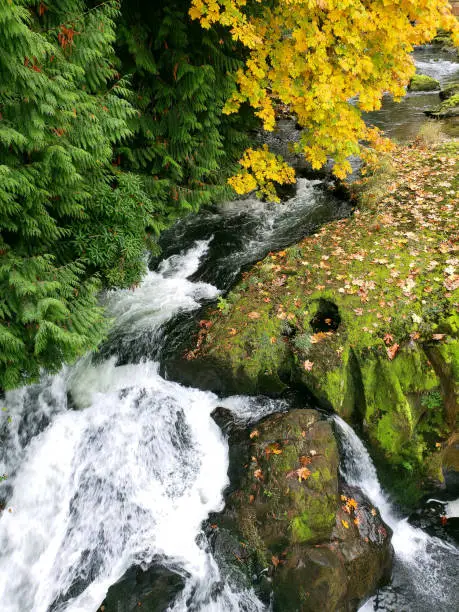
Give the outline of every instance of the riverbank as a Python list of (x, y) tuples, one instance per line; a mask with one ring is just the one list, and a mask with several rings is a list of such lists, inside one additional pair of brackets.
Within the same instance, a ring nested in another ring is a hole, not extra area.
[(201, 328), (198, 343), (187, 353), (191, 372), (217, 371), (215, 391), (279, 394), (290, 387), (306, 388), (324, 405), (335, 410), (368, 438), (381, 464), (397, 472), (395, 489), (403, 502), (413, 501), (435, 482), (443, 481), (445, 469), (457, 468), (457, 457), (449, 442), (456, 426), (459, 382), (459, 282), (457, 249), (458, 229), (458, 141), (431, 145), (419, 140), (410, 146), (398, 147), (389, 159), (383, 161), (378, 171), (353, 188), (357, 208), (353, 217), (328, 224), (314, 235), (257, 263), (219, 304), (219, 308), (210, 310)]

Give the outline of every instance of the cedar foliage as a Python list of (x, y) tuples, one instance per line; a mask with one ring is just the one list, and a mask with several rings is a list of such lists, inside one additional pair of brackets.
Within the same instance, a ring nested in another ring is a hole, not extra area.
[(242, 46), (234, 44), (230, 36), (222, 27), (206, 32), (188, 16), (189, 0), (172, 0), (165, 2), (146, 3), (141, 0), (127, 0), (124, 4), (118, 40), (122, 71), (132, 75), (135, 104), (142, 112), (129, 123), (136, 136), (119, 149), (121, 166), (132, 168), (146, 178), (151, 194), (165, 202), (165, 222), (169, 223), (184, 213), (197, 210), (202, 205), (231, 194), (225, 180), (237, 169), (236, 161), (248, 143), (247, 133), (249, 129), (259, 125), (248, 108), (242, 109), (242, 114), (230, 117), (221, 113), (226, 101), (235, 90), (234, 73), (243, 66)]
[(103, 288), (135, 286), (145, 272), (145, 251), (157, 251), (156, 238), (176, 217), (228, 192), (225, 180), (235, 168), (235, 161), (248, 142), (239, 128), (240, 118), (222, 117), (222, 107), (235, 84), (228, 74), (240, 64), (227, 53), (230, 37), (222, 41), (216, 32), (206, 33), (188, 17), (188, 1), (145, 3), (126, 0), (122, 22), (119, 3), (115, 0), (99, 3), (88, 0), (0, 0), (0, 260), (0, 391), (36, 380), (42, 368), (52, 372), (100, 344), (109, 326), (96, 297)]

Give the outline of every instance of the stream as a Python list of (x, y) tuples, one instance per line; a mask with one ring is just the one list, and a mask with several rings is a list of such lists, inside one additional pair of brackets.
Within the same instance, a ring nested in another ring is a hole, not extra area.
[[(242, 270), (271, 251), (293, 243), (330, 220), (350, 214), (349, 206), (332, 195), (327, 180), (298, 179), (295, 193), (280, 206), (247, 198), (213, 207), (179, 222), (161, 237), (162, 258), (150, 261), (149, 271), (136, 291), (113, 291), (103, 297), (114, 324), (110, 337), (97, 355), (86, 357), (52, 377), (44, 377), (38, 384), (6, 393), (0, 420), (0, 473), (8, 476), (0, 485), (0, 499), (5, 505), (0, 517), (0, 609), (4, 612), (96, 612), (110, 587), (134, 567), (146, 569), (154, 563), (170, 569), (183, 578), (184, 586), (170, 605), (173, 612), (261, 612), (266, 609), (253, 592), (230, 583), (220, 571), (201, 529), (209, 513), (223, 509), (223, 492), (228, 483), (228, 448), (226, 439), (210, 415), (215, 408), (223, 406), (247, 423), (288, 407), (284, 401), (240, 396), (221, 398), (209, 392), (184, 387), (167, 379), (167, 360), (178, 353), (202, 306), (212, 302), (233, 285)], [(336, 416), (334, 420), (342, 451), (342, 478), (361, 487), (394, 531), (395, 560), (392, 584), (380, 590), (361, 610), (428, 612), (434, 605), (439, 612), (459, 609), (458, 549), (408, 523), (406, 517), (398, 516), (379, 484), (370, 456), (353, 430)], [(398, 121), (393, 118), (392, 102), (386, 100), (377, 120), (396, 138), (410, 138), (414, 123), (420, 124), (422, 110), (436, 102), (438, 94), (411, 94), (402, 103)], [(457, 65), (424, 49), (415, 55), (420, 69), (445, 83), (458, 75)], [(115, 612), (131, 612), (127, 604)]]

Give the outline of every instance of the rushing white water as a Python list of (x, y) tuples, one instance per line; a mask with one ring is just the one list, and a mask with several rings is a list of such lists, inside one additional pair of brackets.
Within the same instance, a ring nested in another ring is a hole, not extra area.
[[(342, 438), (342, 444), (345, 450), (341, 460), (341, 472), (348, 484), (360, 487), (380, 512), (383, 519), (393, 530), (392, 542), (395, 554), (394, 575), (403, 578), (403, 588), (405, 592), (405, 606), (410, 600), (413, 605), (410, 609), (418, 611), (431, 610), (434, 604), (438, 610), (456, 610), (455, 601), (459, 607), (457, 578), (454, 574), (459, 558), (459, 551), (453, 546), (410, 525), (406, 518), (397, 516), (379, 483), (374, 465), (364, 445), (352, 428), (337, 415), (334, 419)], [(367, 612), (374, 610), (374, 602), (370, 601), (361, 610)], [(406, 609), (398, 603), (393, 610)], [(449, 575), (453, 569), (453, 576)]]
[(433, 58), (423, 60), (415, 60), (415, 64), (417, 69), (420, 74), (424, 74), (432, 77), (440, 81), (441, 84), (448, 82), (452, 76), (456, 76), (459, 72), (459, 64), (456, 62), (443, 59)]
[[(202, 522), (210, 512), (222, 508), (222, 491), (227, 482), (227, 445), (210, 415), (219, 402), (215, 395), (168, 382), (159, 376), (157, 364), (150, 362), (117, 367), (114, 358), (95, 366), (89, 358), (41, 384), (7, 394), (8, 438), (2, 449), (0, 472), (10, 474), (3, 486), (13, 490), (0, 520), (0, 599), (2, 612), (90, 612), (96, 610), (110, 585), (117, 581), (132, 564), (146, 564), (158, 558), (187, 577), (183, 596), (174, 604), (174, 610), (262, 610), (262, 605), (251, 592), (233, 592), (230, 585), (220, 588), (218, 595), (211, 596), (212, 586), (222, 580), (212, 555), (196, 543)], [(118, 292), (108, 298), (112, 313), (116, 316), (118, 329), (124, 328), (131, 334), (139, 334), (148, 327), (154, 330), (180, 310), (197, 309), (200, 299), (215, 296), (218, 292), (214, 286), (186, 280), (197, 268), (209, 242), (198, 242), (187, 252), (164, 261), (157, 272), (149, 274), (136, 292)], [(80, 409), (68, 409), (68, 392)]]

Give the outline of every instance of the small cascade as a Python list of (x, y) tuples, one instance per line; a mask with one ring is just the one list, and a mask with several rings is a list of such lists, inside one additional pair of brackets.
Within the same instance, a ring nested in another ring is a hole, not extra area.
[[(380, 512), (383, 519), (393, 530), (392, 542), (395, 554), (393, 576), (393, 584), (390, 595), (391, 599), (398, 598), (392, 610), (416, 610), (416, 612), (429, 612), (434, 606), (439, 610), (448, 610), (459, 609), (459, 598), (457, 576), (457, 568), (459, 560), (459, 551), (453, 546), (410, 525), (406, 518), (397, 515), (388, 498), (381, 488), (373, 462), (363, 443), (351, 427), (338, 416), (334, 416), (342, 447), (341, 474), (348, 484), (360, 487)], [(374, 600), (366, 604), (362, 610), (368, 612), (378, 609), (378, 595)], [(384, 600), (384, 588), (381, 593)]]

